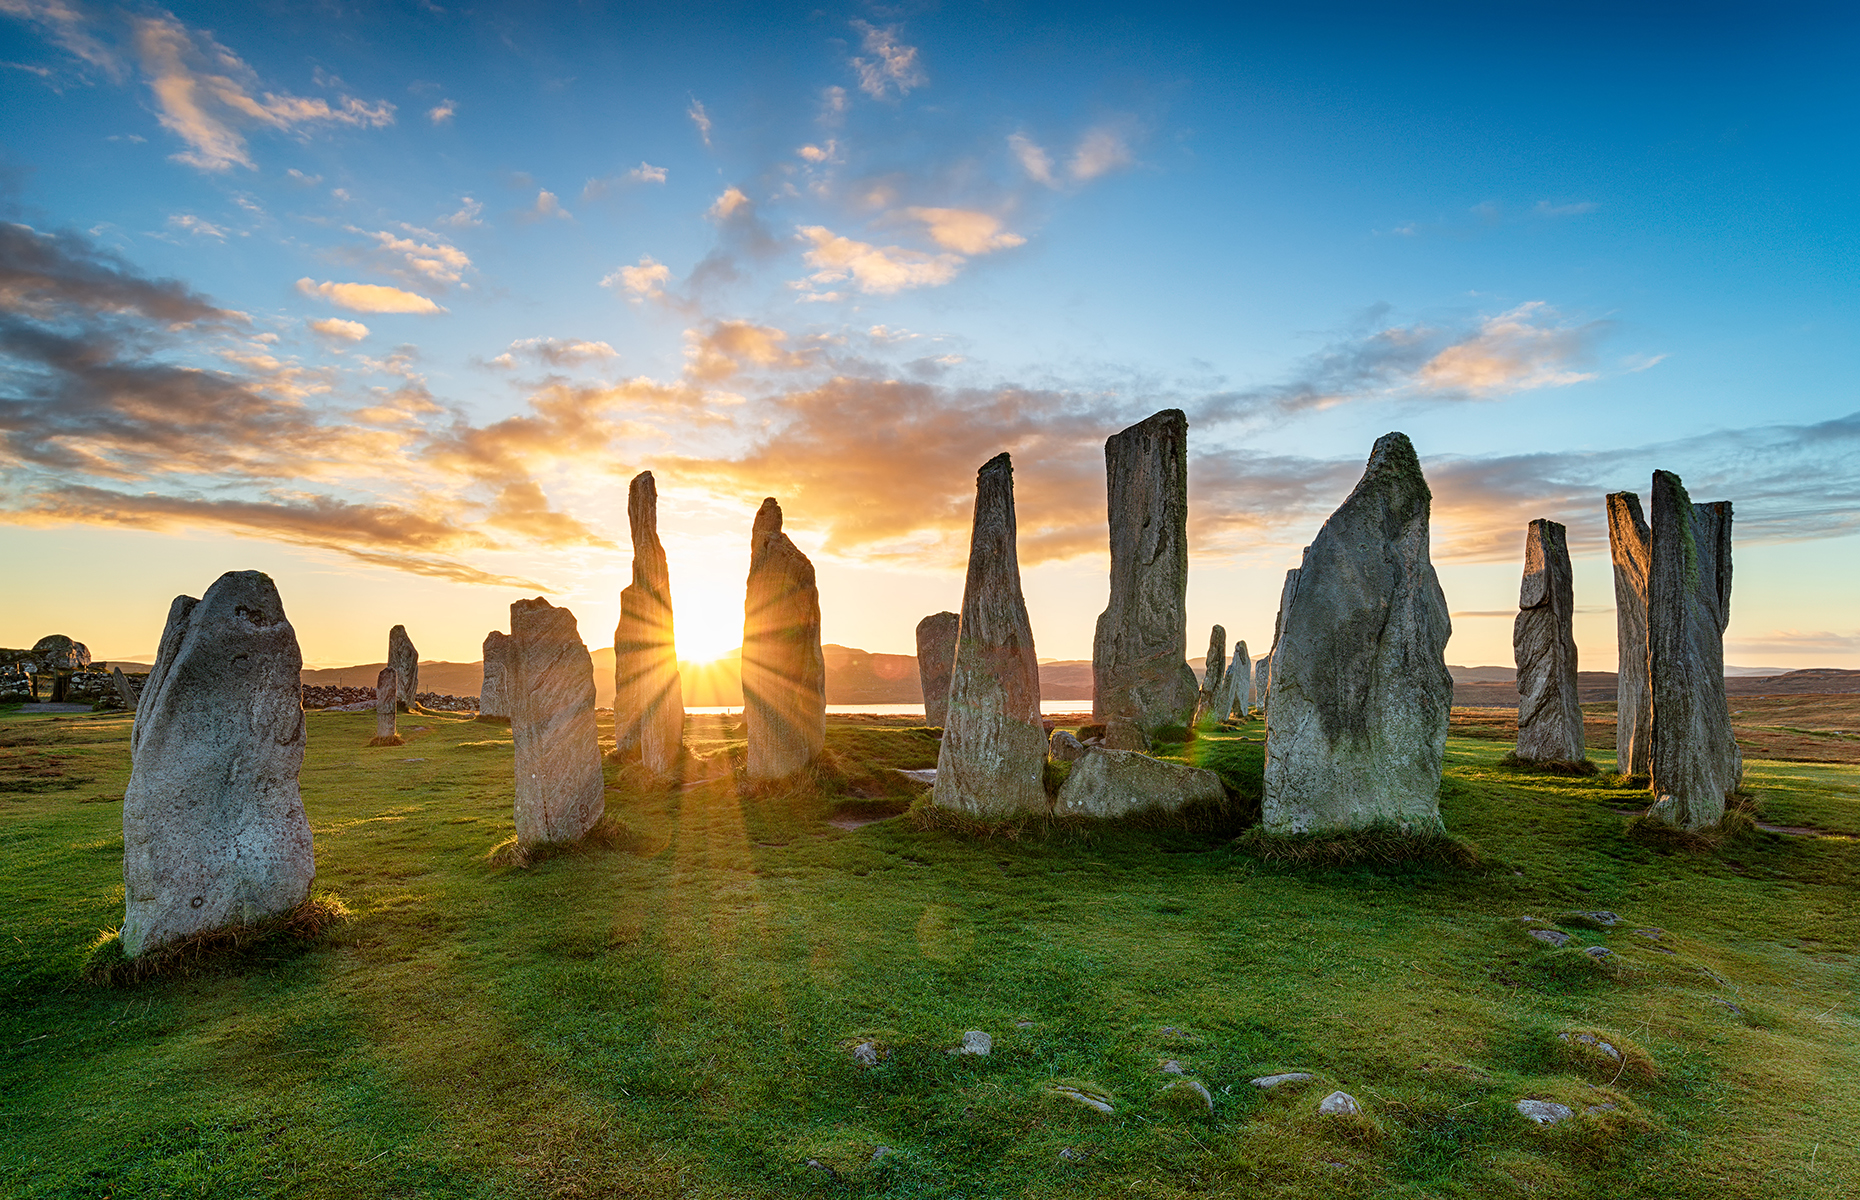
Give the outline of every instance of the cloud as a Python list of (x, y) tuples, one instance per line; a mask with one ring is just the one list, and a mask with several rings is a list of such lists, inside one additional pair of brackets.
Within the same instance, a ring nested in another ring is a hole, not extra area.
[(712, 121), (702, 103), (692, 97), (687, 111), (687, 115), (696, 127), (704, 145), (708, 148), (711, 144)]
[[(121, 59), (90, 32), (91, 19), (80, 7), (63, 0), (0, 0), (0, 13), (38, 25), (49, 40), (79, 60), (102, 71), (111, 81), (122, 82), (127, 73)], [(42, 69), (10, 64), (40, 74), (51, 74)]]
[(638, 167), (628, 171), (626, 175), (627, 179), (633, 182), (644, 183), (665, 183), (667, 179), (667, 168), (653, 166), (643, 160)]
[(687, 378), (706, 383), (719, 382), (736, 374), (746, 366), (770, 369), (793, 370), (809, 365), (812, 356), (787, 349), (788, 334), (780, 329), (744, 321), (721, 321), (712, 323), (707, 330), (686, 329)]
[(1049, 154), (1024, 134), (1016, 133), (1009, 136), (1008, 143), (1011, 150), (1027, 175), (1036, 182), (1052, 187), (1058, 185), (1053, 173), (1053, 163)]
[(289, 168), (285, 174), (293, 183), (303, 187), (311, 187), (321, 183), (324, 177), (320, 175), (308, 175), (296, 168)]
[(849, 107), (848, 95), (845, 88), (836, 85), (822, 88), (820, 109), (817, 118), (818, 123), (824, 128), (837, 128), (842, 124)]
[(1425, 389), (1485, 396), (1591, 381), (1598, 377), (1595, 373), (1570, 370), (1570, 364), (1583, 357), (1599, 323), (1577, 326), (1541, 323), (1554, 318), (1554, 312), (1543, 301), (1533, 301), (1483, 321), (1475, 337), (1444, 348), (1419, 369), (1418, 381)]
[(299, 131), (318, 124), (375, 127), (393, 124), (394, 105), (384, 101), (371, 104), (343, 95), (333, 108), (329, 101), (264, 90), (254, 70), (206, 33), (192, 32), (171, 16), (131, 18), (134, 46), (157, 108), (159, 124), (182, 139), (190, 148), (171, 157), (205, 171), (224, 171), (236, 166), (254, 168), (240, 126), (258, 126), (281, 132)]
[(751, 203), (745, 193), (734, 186), (729, 186), (719, 197), (707, 212), (709, 218), (720, 221), (728, 220), (740, 210), (747, 208)]
[(359, 341), (367, 337), (370, 332), (367, 326), (360, 322), (337, 318), (327, 318), (308, 322), (308, 327), (313, 331), (327, 338), (344, 341)]
[(838, 148), (836, 140), (829, 139), (822, 145), (807, 144), (799, 148), (796, 152), (799, 157), (812, 164), (819, 164), (828, 162), (833, 160)]
[(918, 49), (898, 41), (899, 26), (875, 27), (862, 20), (856, 20), (850, 23), (863, 34), (862, 48), (871, 58), (855, 57), (849, 60), (857, 76), (860, 89), (875, 99), (885, 99), (894, 88), (899, 97), (906, 95), (914, 88), (926, 85), (928, 78), (918, 61)]
[(600, 280), (600, 286), (616, 290), (624, 289), (636, 298), (654, 298), (662, 295), (663, 286), (671, 279), (670, 268), (657, 262), (649, 256), (643, 256), (636, 266), (623, 266)]
[(1762, 635), (1747, 635), (1726, 643), (1726, 649), (1742, 653), (1769, 654), (1820, 654), (1849, 653), (1860, 649), (1860, 630), (1844, 634), (1831, 631), (1808, 631), (1790, 629), (1773, 631)]
[(800, 286), (830, 284), (851, 279), (860, 291), (870, 294), (890, 294), (905, 289), (946, 284), (954, 278), (965, 259), (950, 253), (933, 255), (897, 247), (882, 248), (836, 235), (820, 225), (800, 227), (799, 234), (813, 245), (804, 255), (804, 261), (817, 270)]
[(449, 99), (445, 99), (438, 105), (428, 110), (427, 115), (429, 119), (435, 126), (449, 122), (456, 112), (455, 102)]
[(932, 238), (938, 245), (965, 255), (975, 256), (1024, 244), (1026, 239), (1018, 235), (1001, 231), (1002, 221), (993, 215), (975, 211), (946, 208), (910, 207), (906, 211), (909, 216), (925, 223)]
[(170, 217), (168, 223), (176, 228), (185, 230), (196, 236), (210, 237), (225, 242), (225, 231), (217, 226), (190, 214), (178, 214)]
[(1561, 204), (1554, 204), (1547, 200), (1540, 200), (1532, 210), (1533, 214), (1542, 217), (1556, 217), (1582, 215), (1596, 211), (1599, 206), (1595, 203), (1586, 201)]
[(618, 358), (618, 352), (606, 342), (544, 337), (533, 337), (512, 342), (508, 350), (491, 361), (500, 366), (514, 366), (514, 355), (525, 355), (551, 366), (574, 366), (588, 361)]
[(482, 203), (469, 196), (461, 196), (461, 208), (452, 214), (439, 218), (437, 223), (453, 228), (467, 228), (483, 226), (483, 222), (479, 218), (483, 207)]
[(606, 179), (591, 179), (584, 185), (582, 196), (584, 203), (601, 199), (621, 186), (648, 183), (665, 184), (668, 173), (667, 168), (654, 166), (642, 161), (639, 167), (631, 169), (618, 178)]
[(350, 225), (349, 230), (373, 239), (379, 248), (386, 269), (389, 273), (428, 284), (450, 285), (459, 283), (463, 272), (472, 266), (470, 258), (462, 251), (424, 230), (415, 231), (434, 238), (434, 243), (425, 243), (402, 237), (387, 231), (368, 231)]
[(546, 189), (540, 190), (533, 205), (517, 214), (519, 220), (525, 223), (531, 223), (553, 219), (573, 220), (572, 214), (561, 206), (556, 195)]
[(1091, 180), (1111, 171), (1129, 165), (1132, 160), (1131, 153), (1123, 137), (1111, 128), (1101, 127), (1089, 131), (1084, 135), (1068, 165), (1068, 171), (1072, 178), (1082, 182)]
[(128, 314), (173, 327), (205, 322), (243, 322), (244, 315), (221, 308), (176, 280), (143, 278), (120, 258), (74, 233), (46, 234), (21, 224), (0, 223), (0, 311), (47, 322), (67, 320), (81, 314)]
[(430, 313), (447, 311), (428, 298), (393, 287), (356, 283), (317, 282), (306, 277), (297, 281), (296, 288), (303, 294), (322, 298), (340, 307), (360, 312), (385, 313)]

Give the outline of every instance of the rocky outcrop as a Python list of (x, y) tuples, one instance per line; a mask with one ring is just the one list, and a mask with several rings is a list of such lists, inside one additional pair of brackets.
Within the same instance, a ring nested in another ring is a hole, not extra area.
[(1006, 452), (990, 460), (978, 472), (972, 536), (956, 654), (932, 800), (937, 805), (992, 819), (1049, 808), (1043, 782), (1047, 737), (1041, 715), (1037, 655), (1020, 583), (1011, 460)]
[(1584, 758), (1583, 718), (1577, 686), (1577, 649), (1573, 635), (1573, 580), (1564, 525), (1540, 518), (1528, 525), (1518, 614), (1513, 637), (1517, 688), (1520, 698), (1516, 758), (1525, 761), (1581, 762)]
[(602, 757), (595, 725), (593, 665), (572, 612), (540, 597), (511, 604), (511, 631), (506, 648), (506, 676), (515, 758), (515, 826), (520, 848), (576, 841), (598, 822), (605, 811)]
[(1109, 438), (1105, 444), (1110, 554), (1110, 602), (1097, 622), (1093, 655), (1093, 720), (1105, 725), (1107, 746), (1144, 750), (1153, 731), (1166, 726), (1187, 726), (1193, 721), (1200, 690), (1186, 661), (1187, 503), (1186, 416), (1179, 410), (1165, 410)]
[(782, 531), (783, 513), (775, 498), (765, 498), (754, 521), (746, 597), (742, 660), (742, 681), (747, 732), (747, 772), (752, 780), (782, 779), (814, 761), (825, 747), (825, 669), (820, 637), (820, 614), (815, 572), (811, 562)]
[(1059, 790), (1054, 811), (1056, 815), (1112, 818), (1150, 811), (1177, 812), (1191, 805), (1224, 805), (1226, 795), (1216, 772), (1160, 760), (1138, 752), (1092, 747), (1076, 762)]
[(1223, 626), (1216, 624), (1212, 628), (1208, 649), (1204, 658), (1204, 676), (1199, 691), (1194, 722), (1198, 727), (1209, 722), (1216, 724), (1225, 719), (1227, 713), (1214, 712), (1222, 693), (1226, 670), (1226, 634)]
[(478, 711), (479, 719), (489, 722), (509, 723), (511, 712), (508, 690), (507, 661), (509, 635), (495, 630), (487, 634), (482, 647), (482, 675)]
[(946, 720), (950, 680), (953, 670), (960, 623), (960, 614), (944, 611), (924, 617), (916, 627), (916, 655), (925, 710), (925, 725), (932, 727), (942, 727)]
[(634, 477), (629, 487), (628, 512), (633, 549), (632, 582), (621, 594), (621, 615), (615, 631), (615, 751), (622, 756), (638, 755), (645, 767), (656, 774), (668, 774), (682, 760), (684, 715), (683, 698), (674, 637), (674, 624), (667, 558), (656, 529), (656, 481), (649, 470)]
[(390, 630), (387, 659), (387, 665), (395, 671), (397, 676), (397, 704), (400, 712), (415, 711), (417, 707), (418, 681), (418, 653), (403, 625), (396, 625)]
[(245, 924), (289, 910), (307, 899), (314, 874), (313, 844), (298, 785), (306, 731), (299, 696), (300, 649), (273, 580), (258, 571), (225, 573), (200, 599), (178, 596), (171, 607), (131, 734), (132, 770), (123, 809), (126, 909), (120, 944), (131, 957), (202, 931)]
[(1649, 670), (1652, 696), (1651, 785), (1655, 800), (1648, 815), (1678, 829), (1694, 831), (1714, 826), (1723, 818), (1726, 800), (1741, 781), (1741, 756), (1732, 733), (1724, 684), (1722, 635), (1730, 617), (1732, 508), (1729, 502), (1693, 505), (1678, 475), (1658, 470), (1653, 475), (1650, 570), (1648, 580)]
[(1651, 530), (1644, 519), (1638, 496), (1630, 492), (1608, 494), (1606, 501), (1616, 605), (1618, 647), (1616, 769), (1622, 775), (1646, 774), (1650, 766), (1652, 729), (1652, 695), (1648, 669), (1648, 581), (1651, 565)]
[(1438, 795), (1452, 689), (1443, 654), (1451, 629), (1448, 610), (1429, 557), (1429, 491), (1410, 441), (1398, 432), (1378, 439), (1361, 481), (1307, 548), (1282, 613), (1270, 687), (1263, 823), (1267, 833), (1294, 834), (1391, 826), (1418, 834), (1439, 830)]
[(376, 689), (376, 699), (377, 731), (371, 745), (397, 745), (403, 743), (397, 733), (397, 698), (398, 676), (393, 667), (384, 667), (378, 674)]

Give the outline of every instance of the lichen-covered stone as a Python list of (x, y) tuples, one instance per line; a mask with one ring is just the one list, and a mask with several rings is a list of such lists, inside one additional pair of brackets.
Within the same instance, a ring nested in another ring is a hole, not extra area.
[(1196, 726), (1211, 722), (1217, 724), (1226, 718), (1226, 713), (1215, 713), (1214, 710), (1221, 696), (1226, 670), (1226, 635), (1223, 627), (1217, 623), (1212, 628), (1208, 650), (1204, 658), (1204, 676), (1199, 691), (1195, 721)]
[(932, 799), (936, 805), (992, 818), (1049, 808), (1042, 781), (1048, 741), (1040, 711), (1040, 686), (1036, 651), (1020, 583), (1011, 460), (1004, 452), (978, 470), (972, 537), (957, 647)]
[(274, 582), (259, 571), (225, 573), (199, 600), (182, 595), (173, 601), (131, 734), (132, 769), (123, 808), (126, 909), (120, 944), (131, 957), (202, 931), (248, 923), (289, 910), (307, 899), (314, 874), (313, 844), (298, 785), (306, 737), (300, 689), (301, 653)]
[(1174, 812), (1195, 804), (1220, 805), (1225, 802), (1225, 791), (1216, 772), (1157, 759), (1139, 752), (1092, 747), (1076, 762), (1058, 794), (1054, 811), (1056, 815), (1113, 818), (1149, 811)]
[(1616, 607), (1618, 648), (1616, 761), (1619, 774), (1628, 775), (1645, 774), (1650, 766), (1652, 728), (1652, 697), (1648, 668), (1648, 580), (1651, 564), (1651, 531), (1643, 516), (1638, 495), (1621, 491), (1606, 497)]
[(656, 529), (656, 482), (650, 470), (636, 475), (629, 486), (628, 513), (633, 548), (632, 583), (622, 591), (620, 617), (615, 632), (615, 751), (624, 755), (638, 753), (646, 769), (658, 775), (669, 774), (682, 758), (684, 715), (682, 689), (674, 638), (674, 622), (667, 558)]
[(479, 719), (495, 721), (508, 721), (511, 713), (508, 691), (507, 662), (509, 635), (495, 630), (487, 634), (482, 647), (482, 674), (479, 701)]
[(1272, 654), (1269, 652), (1254, 663), (1254, 703), (1263, 710), (1267, 709), (1272, 659)]
[(377, 718), (376, 742), (398, 741), (396, 725), (398, 690), (398, 674), (390, 665), (378, 672), (375, 709)]
[(1732, 511), (1730, 503), (1692, 504), (1678, 475), (1658, 470), (1653, 475), (1650, 568), (1648, 583), (1649, 672), (1652, 692), (1651, 785), (1655, 800), (1648, 815), (1676, 828), (1694, 832), (1717, 824), (1724, 815), (1726, 801), (1741, 779), (1741, 759), (1731, 727), (1724, 683), (1722, 635), (1730, 616)]
[[(1287, 571), (1282, 587), (1280, 604), (1275, 616), (1273, 638), (1270, 652), (1262, 659), (1257, 683), (1259, 704), (1264, 709), (1269, 709), (1272, 678), (1272, 665), (1278, 653), (1289, 607), (1297, 586), (1300, 568), (1292, 568)], [(1309, 554), (1309, 546), (1304, 551)]]
[(944, 611), (924, 617), (918, 624), (915, 631), (917, 660), (925, 710), (925, 725), (932, 727), (942, 727), (946, 722), (949, 687), (954, 664), (960, 623), (960, 614)]
[(1428, 523), (1431, 495), (1407, 436), (1392, 432), (1377, 441), (1359, 485), (1327, 521), (1306, 551), (1281, 614), (1282, 628), (1273, 654), (1262, 823), (1273, 834), (1344, 831), (1387, 825), (1419, 834), (1439, 831), (1438, 794), (1453, 684), (1443, 656), (1451, 628), (1446, 603), (1430, 560)]
[(397, 676), (396, 701), (399, 711), (408, 712), (417, 710), (418, 681), (418, 653), (403, 625), (395, 625), (389, 632), (387, 665), (395, 671)]
[(1097, 621), (1093, 652), (1094, 722), (1106, 725), (1106, 746), (1145, 750), (1153, 730), (1192, 723), (1201, 690), (1186, 662), (1187, 516), (1186, 416), (1179, 410), (1165, 410), (1109, 438), (1105, 445), (1110, 555), (1110, 604)]
[(574, 842), (595, 825), (605, 812), (602, 758), (595, 724), (593, 666), (573, 613), (539, 597), (511, 604), (511, 631), (506, 649), (506, 679), (510, 702), (515, 764), (515, 824), (519, 847)]
[(1577, 686), (1577, 649), (1573, 634), (1573, 580), (1564, 525), (1540, 518), (1528, 525), (1518, 614), (1513, 635), (1517, 690), (1520, 695), (1516, 757), (1524, 761), (1581, 762), (1584, 757), (1583, 717)]
[(825, 746), (825, 668), (820, 636), (820, 611), (814, 566), (782, 531), (783, 513), (775, 497), (764, 499), (754, 521), (746, 596), (742, 660), (745, 723), (747, 727), (747, 772), (751, 779), (768, 780), (786, 777), (815, 761)]

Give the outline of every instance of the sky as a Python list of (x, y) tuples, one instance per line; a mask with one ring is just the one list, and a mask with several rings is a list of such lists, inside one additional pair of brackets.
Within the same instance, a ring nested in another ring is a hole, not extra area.
[(769, 494), (819, 571), (825, 641), (908, 654), (921, 616), (960, 605), (976, 468), (1004, 449), (1014, 458), (1023, 581), (1040, 656), (1087, 659), (1108, 584), (1103, 439), (1163, 408), (1189, 417), (1190, 657), (1216, 622), (1259, 654), (1269, 642), (1283, 573), (1352, 486), (1376, 437), (1398, 428), (1414, 440), (1433, 491), (1432, 554), (1455, 621), (1450, 662), (1507, 665), (1527, 521), (1568, 524), (1582, 667), (1614, 668), (1614, 617), (1603, 496), (1675, 470), (1698, 501), (1733, 501), (1736, 576), (1726, 660), (1750, 667), (1860, 666), (1860, 74), (1852, 70), (1860, 15), (1846, 5), (1556, 6), (1282, 6), (288, 4), (121, 6), (62, 0), (0, 0), (0, 559), (15, 568), (0, 610), (0, 645), (66, 632), (106, 659), (152, 656), (169, 602), (239, 568), (273, 575), (311, 666), (380, 661), (389, 625), (406, 624), (424, 658), (472, 662), (515, 598), (543, 594), (573, 610), (590, 645), (608, 644), (628, 574), (626, 483), (642, 469), (656, 477), (683, 656), (708, 658), (738, 645), (751, 520)]

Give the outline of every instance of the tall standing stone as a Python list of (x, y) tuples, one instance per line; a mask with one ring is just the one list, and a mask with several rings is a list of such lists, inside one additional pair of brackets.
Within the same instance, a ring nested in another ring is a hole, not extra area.
[(396, 729), (398, 676), (393, 667), (384, 667), (378, 674), (376, 694), (377, 731), (371, 745), (402, 745)]
[(1250, 709), (1256, 701), (1255, 680), (1253, 666), (1246, 641), (1243, 639), (1237, 643), (1228, 673), (1228, 678), (1233, 699), (1232, 704), (1244, 713)]
[(1421, 834), (1439, 830), (1438, 796), (1452, 690), (1443, 652), (1451, 630), (1446, 603), (1429, 557), (1430, 494), (1412, 445), (1404, 434), (1390, 433), (1377, 441), (1361, 481), (1305, 550), (1273, 656), (1262, 825), (1272, 834), (1343, 831), (1383, 825)]
[(1186, 661), (1187, 515), (1186, 417), (1181, 410), (1165, 410), (1109, 438), (1105, 443), (1110, 559), (1110, 601), (1097, 623), (1093, 652), (1094, 721), (1106, 725), (1106, 747), (1145, 750), (1152, 732), (1170, 725), (1188, 726), (1194, 720), (1200, 689)]
[(132, 771), (123, 806), (126, 909), (120, 944), (130, 957), (203, 931), (242, 924), (287, 911), (307, 899), (315, 871), (312, 838), (298, 787), (306, 736), (300, 691), (301, 652), (273, 580), (259, 571), (227, 572), (200, 598), (174, 599), (131, 734)]
[(508, 691), (507, 660), (509, 635), (495, 630), (487, 634), (482, 646), (482, 674), (479, 701), (479, 720), (506, 723), (510, 720), (511, 709)]
[(1257, 661), (1254, 668), (1254, 703), (1263, 710), (1267, 709), (1272, 656), (1269, 652)]
[(1213, 712), (1222, 693), (1226, 669), (1226, 637), (1224, 627), (1216, 623), (1212, 628), (1208, 650), (1204, 658), (1204, 676), (1200, 686), (1194, 723), (1199, 726), (1211, 720), (1217, 724), (1226, 718), (1227, 714)]
[(511, 604), (511, 631), (506, 653), (506, 678), (511, 710), (515, 763), (515, 825), (520, 847), (576, 841), (601, 819), (604, 809), (602, 758), (595, 724), (593, 665), (572, 612), (540, 597)]
[(1041, 720), (1038, 660), (1020, 582), (1011, 459), (1003, 452), (978, 470), (971, 544), (956, 653), (932, 799), (936, 805), (990, 818), (1048, 810), (1043, 778), (1048, 739)]
[(1565, 525), (1539, 518), (1528, 523), (1519, 613), (1514, 622), (1514, 653), (1517, 689), (1520, 696), (1516, 758), (1525, 761), (1579, 762), (1584, 759), (1583, 717), (1579, 698), (1577, 649), (1573, 634), (1573, 576), (1568, 553)]
[(1653, 475), (1650, 570), (1648, 580), (1649, 663), (1652, 695), (1651, 784), (1655, 800), (1649, 815), (1676, 828), (1693, 831), (1716, 825), (1723, 817), (1726, 801), (1741, 779), (1741, 758), (1731, 726), (1724, 684), (1722, 635), (1730, 616), (1732, 506), (1727, 502), (1693, 505), (1678, 476), (1658, 470)]
[(133, 713), (137, 707), (137, 698), (133, 689), (120, 667), (112, 667), (112, 681), (117, 691), (119, 697), (126, 711)]
[(667, 558), (656, 529), (656, 483), (650, 470), (634, 477), (629, 488), (628, 511), (633, 548), (632, 582), (622, 593), (620, 618), (615, 633), (615, 736), (617, 753), (639, 752), (645, 767), (656, 774), (670, 773), (682, 757), (684, 710), (676, 650)]
[(1638, 495), (1622, 491), (1606, 497), (1616, 608), (1618, 638), (1616, 769), (1622, 775), (1646, 774), (1650, 766), (1652, 729), (1652, 695), (1648, 670), (1648, 582), (1651, 565), (1651, 530), (1643, 517)]
[(946, 722), (950, 681), (953, 669), (960, 623), (960, 614), (944, 611), (924, 617), (916, 627), (916, 654), (925, 708), (925, 725), (932, 727), (942, 727)]
[(1258, 701), (1262, 709), (1269, 709), (1273, 667), (1277, 660), (1282, 634), (1292, 599), (1297, 587), (1299, 568), (1288, 569), (1282, 586), (1281, 601), (1275, 617), (1272, 647), (1268, 654), (1261, 659), (1257, 679)]
[(820, 636), (820, 613), (815, 571), (807, 556), (782, 532), (783, 514), (776, 498), (765, 498), (754, 520), (746, 595), (741, 674), (747, 735), (747, 773), (751, 779), (768, 780), (783, 778), (815, 761), (825, 746), (825, 668)]
[(389, 637), (387, 665), (395, 671), (397, 676), (397, 711), (410, 712), (418, 711), (418, 653), (403, 625), (396, 625), (390, 630)]

